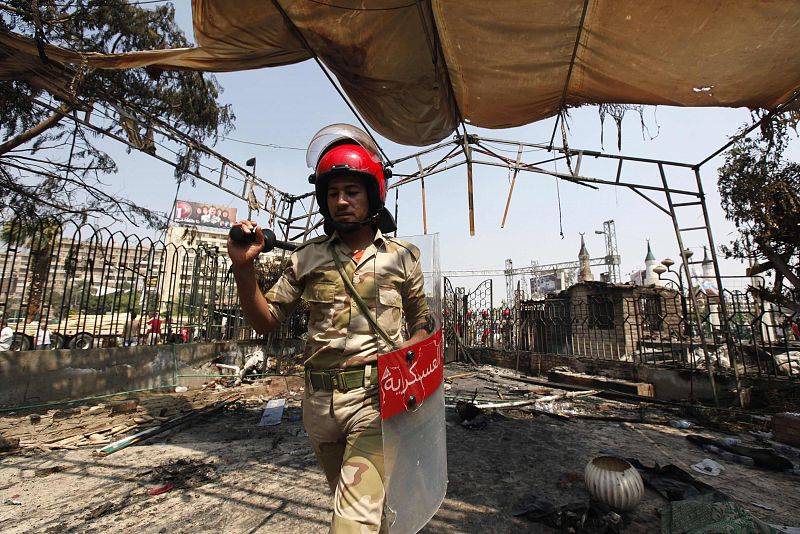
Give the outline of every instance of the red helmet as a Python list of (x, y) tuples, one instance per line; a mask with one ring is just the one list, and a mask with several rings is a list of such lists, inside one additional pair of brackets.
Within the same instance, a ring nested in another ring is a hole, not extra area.
[(318, 204), (321, 209), (327, 210), (327, 202), (326, 197), (328, 181), (338, 175), (355, 175), (363, 177), (368, 194), (371, 213), (375, 213), (384, 206), (386, 195), (386, 182), (383, 165), (379, 159), (362, 146), (349, 140), (345, 140), (341, 143), (329, 148), (322, 156), (316, 166), (314, 181)]
[(314, 184), (317, 201), (321, 213), (326, 219), (330, 218), (327, 203), (327, 189), (330, 179), (338, 175), (353, 175), (363, 177), (369, 198), (370, 216), (380, 215), (377, 225), (384, 231), (393, 231), (394, 221), (384, 207), (387, 190), (387, 180), (391, 174), (380, 157), (378, 148), (366, 132), (351, 125), (343, 124), (334, 124), (321, 129), (312, 139), (307, 152), (307, 165), (315, 171), (308, 179)]

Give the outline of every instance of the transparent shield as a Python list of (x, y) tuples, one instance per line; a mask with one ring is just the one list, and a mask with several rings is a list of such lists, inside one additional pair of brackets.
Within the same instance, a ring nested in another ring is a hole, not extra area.
[(328, 147), (342, 139), (352, 139), (373, 154), (380, 157), (380, 152), (374, 142), (365, 131), (351, 125), (342, 123), (338, 123), (324, 127), (315, 134), (312, 139), (307, 150), (306, 159), (307, 166), (312, 169), (316, 169), (317, 163)]
[[(402, 412), (383, 421), (383, 436), (385, 456), (386, 490), (386, 519), (391, 533), (416, 533), (426, 525), (439, 508), (445, 497), (447, 485), (447, 457), (445, 427), (444, 388), (440, 382), (437, 389), (412, 411)], [(441, 328), (441, 279), (439, 265), (439, 250), (437, 233), (422, 236), (400, 237), (406, 241), (411, 242), (420, 249), (428, 304), (435, 319), (436, 329)], [(438, 359), (443, 362), (440, 342)]]

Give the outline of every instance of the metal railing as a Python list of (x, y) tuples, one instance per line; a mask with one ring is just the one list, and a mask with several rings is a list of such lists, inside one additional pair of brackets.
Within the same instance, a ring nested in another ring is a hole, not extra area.
[[(523, 350), (535, 353), (563, 355), (692, 369), (707, 369), (706, 352), (713, 370), (724, 373), (737, 371), (741, 376), (781, 376), (800, 380), (800, 316), (762, 299), (739, 280), (737, 289), (718, 292), (698, 284), (694, 286), (698, 315), (686, 293), (671, 288), (597, 284), (579, 285), (555, 298), (520, 302), (509, 308), (475, 307), (465, 291), (453, 288), (446, 282), (444, 314), (449, 337), (465, 346)], [(728, 316), (722, 316), (720, 300), (725, 300)], [(798, 295), (788, 295), (796, 302)], [(705, 351), (701, 339), (705, 339)]]
[[(0, 248), (0, 316), (15, 332), (12, 348), (19, 350), (34, 348), (84, 348), (130, 344), (251, 339), (257, 335), (243, 318), (233, 277), (228, 274), (230, 263), (224, 250), (208, 245), (191, 246), (154, 240), (79, 223), (61, 224), (51, 220), (29, 220), (13, 217), (2, 224)], [(305, 318), (299, 315), (291, 318), (273, 335), (278, 338), (299, 336), (305, 329)]]

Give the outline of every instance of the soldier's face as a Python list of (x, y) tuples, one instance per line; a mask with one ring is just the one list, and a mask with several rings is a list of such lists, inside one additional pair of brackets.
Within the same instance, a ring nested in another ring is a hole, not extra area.
[(365, 220), (369, 211), (369, 203), (367, 191), (363, 181), (360, 177), (346, 176), (336, 176), (329, 181), (327, 199), (329, 212), (336, 222), (359, 222)]

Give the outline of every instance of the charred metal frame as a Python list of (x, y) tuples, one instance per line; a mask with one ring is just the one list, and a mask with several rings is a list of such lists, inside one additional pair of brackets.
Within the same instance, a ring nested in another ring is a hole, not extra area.
[[(700, 165), (659, 159), (607, 154), (597, 151), (485, 137), (472, 134), (467, 136), (457, 135), (452, 140), (393, 161), (391, 165), (398, 165), (406, 161), (446, 150), (445, 154), (432, 164), (424, 167), (418, 163), (419, 170), (405, 175), (389, 188), (397, 188), (465, 164), (471, 171), (472, 164), (510, 169), (514, 176), (509, 192), (504, 219), (507, 215), (517, 174), (521, 171), (544, 175), (594, 189), (600, 186), (625, 187), (641, 197), (671, 219), (682, 261), (685, 278), (691, 280), (690, 266), (702, 261), (689, 261), (685, 254), (684, 236), (691, 232), (702, 232), (700, 246), (706, 246), (711, 253), (715, 279), (720, 292), (724, 291), (700, 173)], [(581, 172), (587, 162), (599, 160), (616, 163), (616, 174), (613, 181)], [(633, 165), (646, 168), (655, 176), (655, 182), (623, 177), (627, 169)], [(714, 375), (703, 329), (698, 332), (712, 387), (716, 395)], [(726, 323), (722, 328), (731, 358), (731, 364), (739, 384), (735, 347)], [(690, 215), (685, 208), (694, 209), (695, 215), (702, 214), (703, 225), (696, 226), (682, 226), (679, 221)], [(669, 182), (680, 170), (692, 177), (691, 183), (676, 187)], [(537, 161), (525, 162), (522, 156), (526, 148), (548, 154)], [(690, 290), (688, 295), (697, 324), (701, 323), (694, 290)], [(518, 155), (515, 159), (502, 155), (491, 145), (499, 145)], [(568, 173), (544, 167), (558, 162), (566, 163)], [(720, 311), (724, 324), (728, 315), (725, 301), (720, 299)], [(652, 198), (652, 194), (664, 194), (664, 199), (661, 203)], [(470, 214), (470, 231), (474, 234), (473, 218)], [(470, 194), (470, 213), (474, 209)]]

